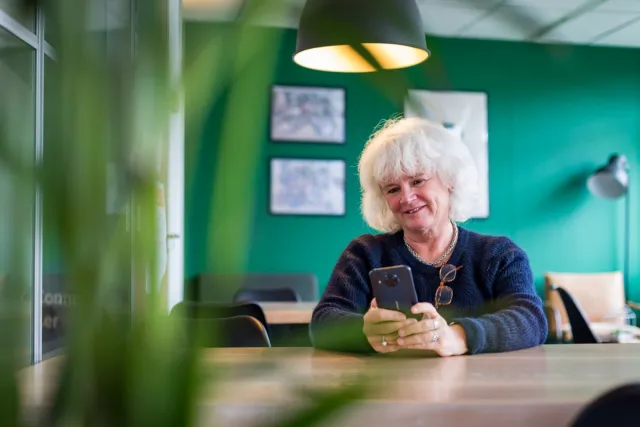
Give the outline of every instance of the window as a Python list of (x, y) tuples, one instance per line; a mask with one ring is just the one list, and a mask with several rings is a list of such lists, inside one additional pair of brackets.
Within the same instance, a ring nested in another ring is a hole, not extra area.
[(22, 321), (19, 339), (24, 340), (25, 364), (31, 359), (31, 330), (34, 261), (33, 255), (34, 241), (34, 191), (29, 174), (34, 162), (35, 132), (35, 49), (0, 27), (0, 115), (2, 119), (0, 131), (0, 144), (3, 149), (0, 153), (0, 192), (3, 201), (0, 206), (0, 284), (2, 291), (2, 304), (9, 304), (10, 311), (17, 313)]
[(31, 32), (35, 33), (36, 23), (36, 10), (32, 2), (26, 2), (22, 0), (0, 0), (0, 14), (4, 13)]

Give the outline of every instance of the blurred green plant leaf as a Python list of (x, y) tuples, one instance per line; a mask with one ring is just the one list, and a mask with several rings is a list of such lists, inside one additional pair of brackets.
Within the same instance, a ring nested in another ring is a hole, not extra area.
[[(198, 129), (215, 103), (224, 102), (224, 119), (216, 158), (218, 166), (209, 178), (213, 181), (208, 251), (216, 269), (243, 272), (250, 240), (259, 161), (262, 157), (261, 137), (268, 117), (269, 86), (273, 80), (281, 34), (272, 31), (268, 38), (253, 26), (263, 13), (286, 14), (290, 6), (278, 0), (248, 1), (235, 23), (207, 39), (196, 61), (185, 65), (181, 81), (171, 81), (167, 4), (140, 0), (120, 28), (94, 21), (107, 18), (95, 11), (106, 4), (84, 0), (44, 0), (40, 5), (46, 13), (46, 38), (55, 50), (55, 60), (46, 60), (44, 151), (42, 163), (14, 149), (30, 142), (10, 139), (5, 116), (0, 118), (0, 170), (15, 179), (18, 236), (32, 236), (34, 195), (42, 197), (42, 226), (47, 238), (54, 236), (62, 260), (67, 290), (78, 301), (70, 309), (64, 354), (50, 400), (34, 418), (43, 426), (195, 426), (202, 389), (215, 385), (222, 366), (204, 366), (201, 349), (185, 344), (180, 325), (168, 316), (155, 268), (157, 261), (157, 186), (166, 163), (168, 122), (184, 94), (189, 113), (185, 119)], [(22, 426), (19, 383), (14, 374), (24, 364), (25, 334), (30, 322), (23, 305), (25, 290), (34, 281), (28, 268), (3, 282), (0, 328), (3, 332), (0, 356), (0, 418), (6, 426)], [(309, 402), (276, 425), (312, 427), (367, 395), (367, 383), (364, 379), (329, 390), (311, 390), (307, 396)], [(107, 214), (106, 200), (112, 184), (106, 179), (111, 164), (119, 166), (118, 211), (128, 212), (136, 223), (129, 223), (125, 215)], [(12, 265), (23, 266), (25, 254), (33, 255), (32, 242), (10, 241)], [(277, 365), (265, 359), (243, 374), (249, 375)], [(33, 6), (35, 0), (24, 0), (24, 6)]]

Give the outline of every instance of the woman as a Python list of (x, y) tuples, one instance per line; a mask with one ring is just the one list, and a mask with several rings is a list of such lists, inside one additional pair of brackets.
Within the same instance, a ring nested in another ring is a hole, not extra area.
[[(322, 298), (314, 311), (310, 328), (314, 345), (321, 349), (389, 353), (404, 349), (427, 350), (443, 356), (510, 351), (540, 345), (545, 341), (548, 327), (541, 300), (535, 292), (532, 273), (527, 255), (508, 238), (482, 235), (456, 225), (468, 218), (477, 193), (477, 172), (470, 154), (465, 145), (443, 126), (418, 118), (391, 120), (369, 139), (359, 161), (363, 216), (367, 223), (382, 234), (365, 234), (351, 241), (338, 260)], [(411, 308), (419, 321), (398, 311), (378, 309), (368, 278), (370, 269), (406, 264), (411, 268), (419, 303)]]

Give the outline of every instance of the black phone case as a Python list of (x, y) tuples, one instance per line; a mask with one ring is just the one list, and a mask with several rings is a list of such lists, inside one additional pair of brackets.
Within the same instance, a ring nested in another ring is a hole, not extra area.
[(410, 267), (405, 265), (377, 268), (370, 271), (369, 276), (375, 298), (379, 308), (403, 312), (406, 316), (420, 319), (422, 315), (415, 315), (410, 312), (411, 307), (419, 302), (418, 300), (412, 275), (412, 271)]

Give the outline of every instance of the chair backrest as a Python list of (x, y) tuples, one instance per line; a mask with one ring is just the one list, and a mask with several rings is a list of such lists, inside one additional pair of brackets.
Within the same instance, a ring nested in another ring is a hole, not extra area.
[(616, 427), (635, 427), (640, 425), (640, 412), (637, 405), (640, 401), (640, 382), (629, 382), (607, 390), (583, 407), (571, 422), (569, 427), (598, 427), (610, 424), (615, 420)]
[(200, 318), (182, 317), (178, 319), (181, 325), (188, 345), (197, 345), (203, 347), (271, 347), (269, 336), (263, 324), (253, 317), (241, 315), (227, 318)]
[(556, 286), (552, 286), (552, 288), (559, 296), (565, 308), (571, 327), (571, 331), (573, 339), (573, 343), (577, 344), (592, 343), (599, 343), (600, 341), (590, 328), (588, 319), (587, 318), (580, 306), (574, 299), (571, 294), (561, 287)]
[(579, 303), (587, 318), (591, 322), (599, 322), (604, 321), (624, 324), (624, 317), (620, 316), (618, 320), (606, 318), (613, 313), (623, 313), (625, 301), (623, 275), (619, 270), (613, 272), (591, 273), (571, 273), (549, 272), (545, 273), (545, 297), (547, 306), (559, 312), (561, 321), (564, 326), (568, 323), (568, 317), (559, 295), (551, 290), (552, 285), (561, 287), (571, 294), (575, 301)]
[(236, 303), (190, 302), (192, 301), (181, 301), (172, 308), (171, 315), (182, 318), (203, 319), (213, 319), (228, 318), (240, 316), (249, 316), (258, 320), (268, 331), (268, 326), (264, 312), (258, 304), (250, 302)]
[(253, 301), (258, 302), (296, 302), (301, 300), (297, 292), (289, 288), (265, 289), (251, 289), (245, 288), (240, 290), (234, 295), (233, 302), (240, 302), (245, 301), (249, 302)]
[(300, 297), (301, 301), (318, 301), (319, 295), (317, 276), (312, 273), (248, 273), (246, 274), (201, 274), (188, 281), (185, 294), (190, 295), (190, 299), (198, 301), (208, 301), (231, 302), (236, 292), (242, 288), (255, 289), (271, 289), (288, 288), (294, 290)]

